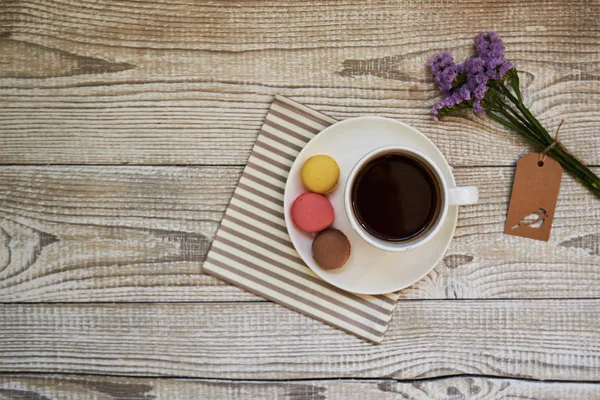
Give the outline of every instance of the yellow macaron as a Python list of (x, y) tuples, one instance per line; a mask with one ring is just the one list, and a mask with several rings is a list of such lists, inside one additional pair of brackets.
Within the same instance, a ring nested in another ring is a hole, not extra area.
[(309, 191), (320, 194), (324, 194), (328, 193), (334, 189), (339, 179), (340, 170), (338, 165), (334, 159), (326, 155), (317, 155), (309, 158), (303, 165), (301, 173), (301, 178), (304, 185)]

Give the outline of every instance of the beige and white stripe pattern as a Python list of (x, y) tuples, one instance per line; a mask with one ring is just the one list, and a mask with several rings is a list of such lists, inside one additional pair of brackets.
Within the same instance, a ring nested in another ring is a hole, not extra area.
[(224, 280), (295, 310), (379, 344), (387, 327), (398, 298), (397, 293), (375, 296), (356, 295), (334, 287), (318, 277), (302, 262), (288, 236), (283, 215), (283, 194), (288, 172), (297, 154), (313, 136), (336, 121), (307, 107), (280, 96), (276, 96), (263, 126), (204, 265), (204, 270)]

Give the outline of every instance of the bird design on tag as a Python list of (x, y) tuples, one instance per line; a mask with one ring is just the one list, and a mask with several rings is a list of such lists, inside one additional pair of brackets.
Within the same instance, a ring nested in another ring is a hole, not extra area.
[(548, 214), (545, 209), (539, 207), (539, 209), (521, 219), (520, 223), (513, 226), (511, 230), (517, 229), (519, 227), (523, 225), (529, 226), (531, 228), (541, 228), (545, 221), (548, 216)]

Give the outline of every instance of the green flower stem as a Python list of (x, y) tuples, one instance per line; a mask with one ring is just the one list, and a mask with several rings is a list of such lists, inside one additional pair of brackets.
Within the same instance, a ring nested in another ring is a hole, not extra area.
[(600, 178), (592, 171), (587, 167), (579, 162), (576, 158), (560, 145), (557, 145), (549, 151), (547, 154), (558, 161), (563, 167), (566, 170), (574, 176), (576, 180), (588, 188), (600, 199)]
[[(519, 98), (515, 97), (504, 83), (498, 81), (498, 84), (490, 85), (486, 94), (486, 101), (485, 105), (487, 113), (490, 117), (508, 129), (516, 132), (539, 147), (541, 152), (555, 141), (537, 119), (531, 113)], [(572, 154), (559, 142), (547, 151), (547, 155), (557, 160), (563, 167), (567, 171), (573, 175), (575, 179), (588, 188), (596, 197), (600, 198), (600, 178)]]
[[(529, 112), (529, 114), (535, 121), (531, 120), (527, 115), (522, 115), (524, 114), (522, 110), (518, 105), (524, 103), (513, 97), (509, 90), (502, 82), (501, 82), (497, 85), (495, 85), (505, 97), (512, 101), (511, 102), (517, 106), (517, 110), (515, 110), (510, 106), (503, 101), (503, 108), (509, 109), (511, 111), (521, 120), (524, 125), (528, 127), (531, 132), (536, 139), (541, 140), (545, 136), (540, 137), (538, 133), (541, 125)], [(519, 111), (523, 114), (519, 114), (518, 110)]]
[[(530, 128), (533, 134), (540, 140), (547, 139), (552, 141), (551, 137), (539, 122), (529, 111), (522, 102), (522, 101), (514, 97), (503, 83), (499, 83), (497, 87), (505, 97), (509, 99), (517, 108), (522, 114), (522, 118), (525, 122)], [(506, 104), (505, 107), (510, 108)]]
[(536, 141), (537, 139), (536, 135), (530, 131), (527, 127), (520, 123), (520, 121), (509, 113), (506, 108), (499, 108), (498, 111), (500, 113), (507, 119), (511, 122), (514, 127), (513, 129), (515, 130), (523, 136), (529, 139), (529, 140)]

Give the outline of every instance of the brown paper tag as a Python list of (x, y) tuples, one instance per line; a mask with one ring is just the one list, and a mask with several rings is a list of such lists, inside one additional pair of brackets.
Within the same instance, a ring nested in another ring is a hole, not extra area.
[(540, 161), (540, 153), (528, 153), (517, 162), (513, 186), (504, 233), (539, 240), (548, 241), (559, 191), (560, 183), (563, 171), (561, 165), (554, 159), (547, 157)]

